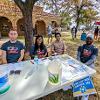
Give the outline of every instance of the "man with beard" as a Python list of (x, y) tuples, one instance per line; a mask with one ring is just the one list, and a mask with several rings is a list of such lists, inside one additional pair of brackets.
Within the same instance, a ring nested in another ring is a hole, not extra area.
[[(96, 60), (96, 58), (98, 55), (98, 49), (93, 45), (93, 41), (94, 37), (92, 34), (88, 34), (87, 38), (86, 39), (86, 43), (84, 44), (85, 45), (79, 46), (77, 55), (77, 59), (88, 66), (92, 68), (96, 67), (95, 66), (94, 64)], [(81, 100), (88, 100), (88, 96), (89, 97), (87, 94), (86, 96), (82, 96)]]
[(94, 63), (96, 59), (96, 57), (98, 54), (98, 50), (93, 44), (93, 35), (91, 34), (89, 34), (86, 39), (86, 43), (82, 46), (79, 46), (78, 50), (77, 59), (83, 63), (84, 63), (88, 66), (92, 68), (94, 68)]

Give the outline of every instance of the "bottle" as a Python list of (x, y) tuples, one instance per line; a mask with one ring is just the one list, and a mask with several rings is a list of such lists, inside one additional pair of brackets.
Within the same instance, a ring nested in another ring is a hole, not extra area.
[(61, 81), (61, 65), (60, 61), (59, 61), (56, 59), (55, 59), (49, 63), (48, 68), (48, 79), (50, 84), (53, 85), (59, 85)]
[(39, 60), (37, 55), (35, 55), (34, 60), (34, 64), (38, 64)]

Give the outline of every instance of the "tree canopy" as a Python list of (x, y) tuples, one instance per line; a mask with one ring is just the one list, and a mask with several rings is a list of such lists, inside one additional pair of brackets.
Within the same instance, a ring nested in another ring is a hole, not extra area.
[[(93, 0), (39, 0), (38, 3), (39, 4), (45, 5), (45, 10), (52, 12), (50, 13), (59, 14), (61, 16), (62, 20), (61, 19), (62, 23), (63, 24), (68, 26), (69, 24), (70, 26), (71, 20), (74, 20), (75, 24), (76, 22), (76, 25), (77, 29), (79, 25), (82, 24), (86, 25), (87, 24), (89, 25), (91, 22), (97, 20), (97, 17), (98, 13), (94, 7), (97, 8), (97, 4), (93, 4), (95, 3), (91, 1)], [(87, 13), (88, 11), (88, 15)]]

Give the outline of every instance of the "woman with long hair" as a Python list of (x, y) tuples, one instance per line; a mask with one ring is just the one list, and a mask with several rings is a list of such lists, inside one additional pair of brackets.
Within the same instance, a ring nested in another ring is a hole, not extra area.
[(45, 45), (44, 46), (43, 36), (42, 35), (38, 35), (37, 37), (36, 35), (35, 43), (32, 47), (30, 51), (30, 55), (33, 60), (35, 56), (38, 56), (38, 58), (43, 58), (47, 56), (47, 49)]

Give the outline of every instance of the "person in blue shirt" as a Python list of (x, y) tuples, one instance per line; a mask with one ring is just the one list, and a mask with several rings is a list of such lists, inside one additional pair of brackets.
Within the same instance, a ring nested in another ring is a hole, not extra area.
[(81, 35), (81, 39), (82, 41), (86, 41), (87, 33), (86, 35), (85, 31), (84, 29)]
[[(96, 58), (98, 55), (98, 49), (93, 45), (93, 41), (94, 37), (92, 34), (88, 34), (86, 39), (86, 43), (81, 46), (79, 46), (77, 55), (77, 59), (88, 66), (92, 68), (95, 68), (95, 64), (94, 66), (96, 59)], [(88, 96), (89, 97), (87, 94), (86, 96), (82, 96), (82, 99), (80, 100), (88, 100)]]
[(98, 50), (93, 44), (93, 35), (89, 34), (86, 39), (86, 43), (84, 45), (80, 46), (79, 46), (78, 50), (77, 59), (83, 63), (84, 63), (88, 66), (92, 68), (94, 68), (94, 63), (96, 59), (96, 58), (98, 55)]
[(9, 35), (9, 41), (5, 42), (1, 47), (1, 49), (3, 57), (2, 58), (3, 64), (12, 63), (19, 62), (23, 60), (24, 54), (24, 45), (20, 42), (17, 40), (18, 34), (16, 31), (12, 30), (11, 30), (8, 35)]
[(36, 35), (35, 43), (32, 47), (30, 51), (30, 55), (33, 60), (35, 56), (38, 56), (38, 58), (43, 58), (47, 56), (47, 49), (45, 45), (44, 46), (43, 37), (42, 35), (38, 35), (37, 37)]

